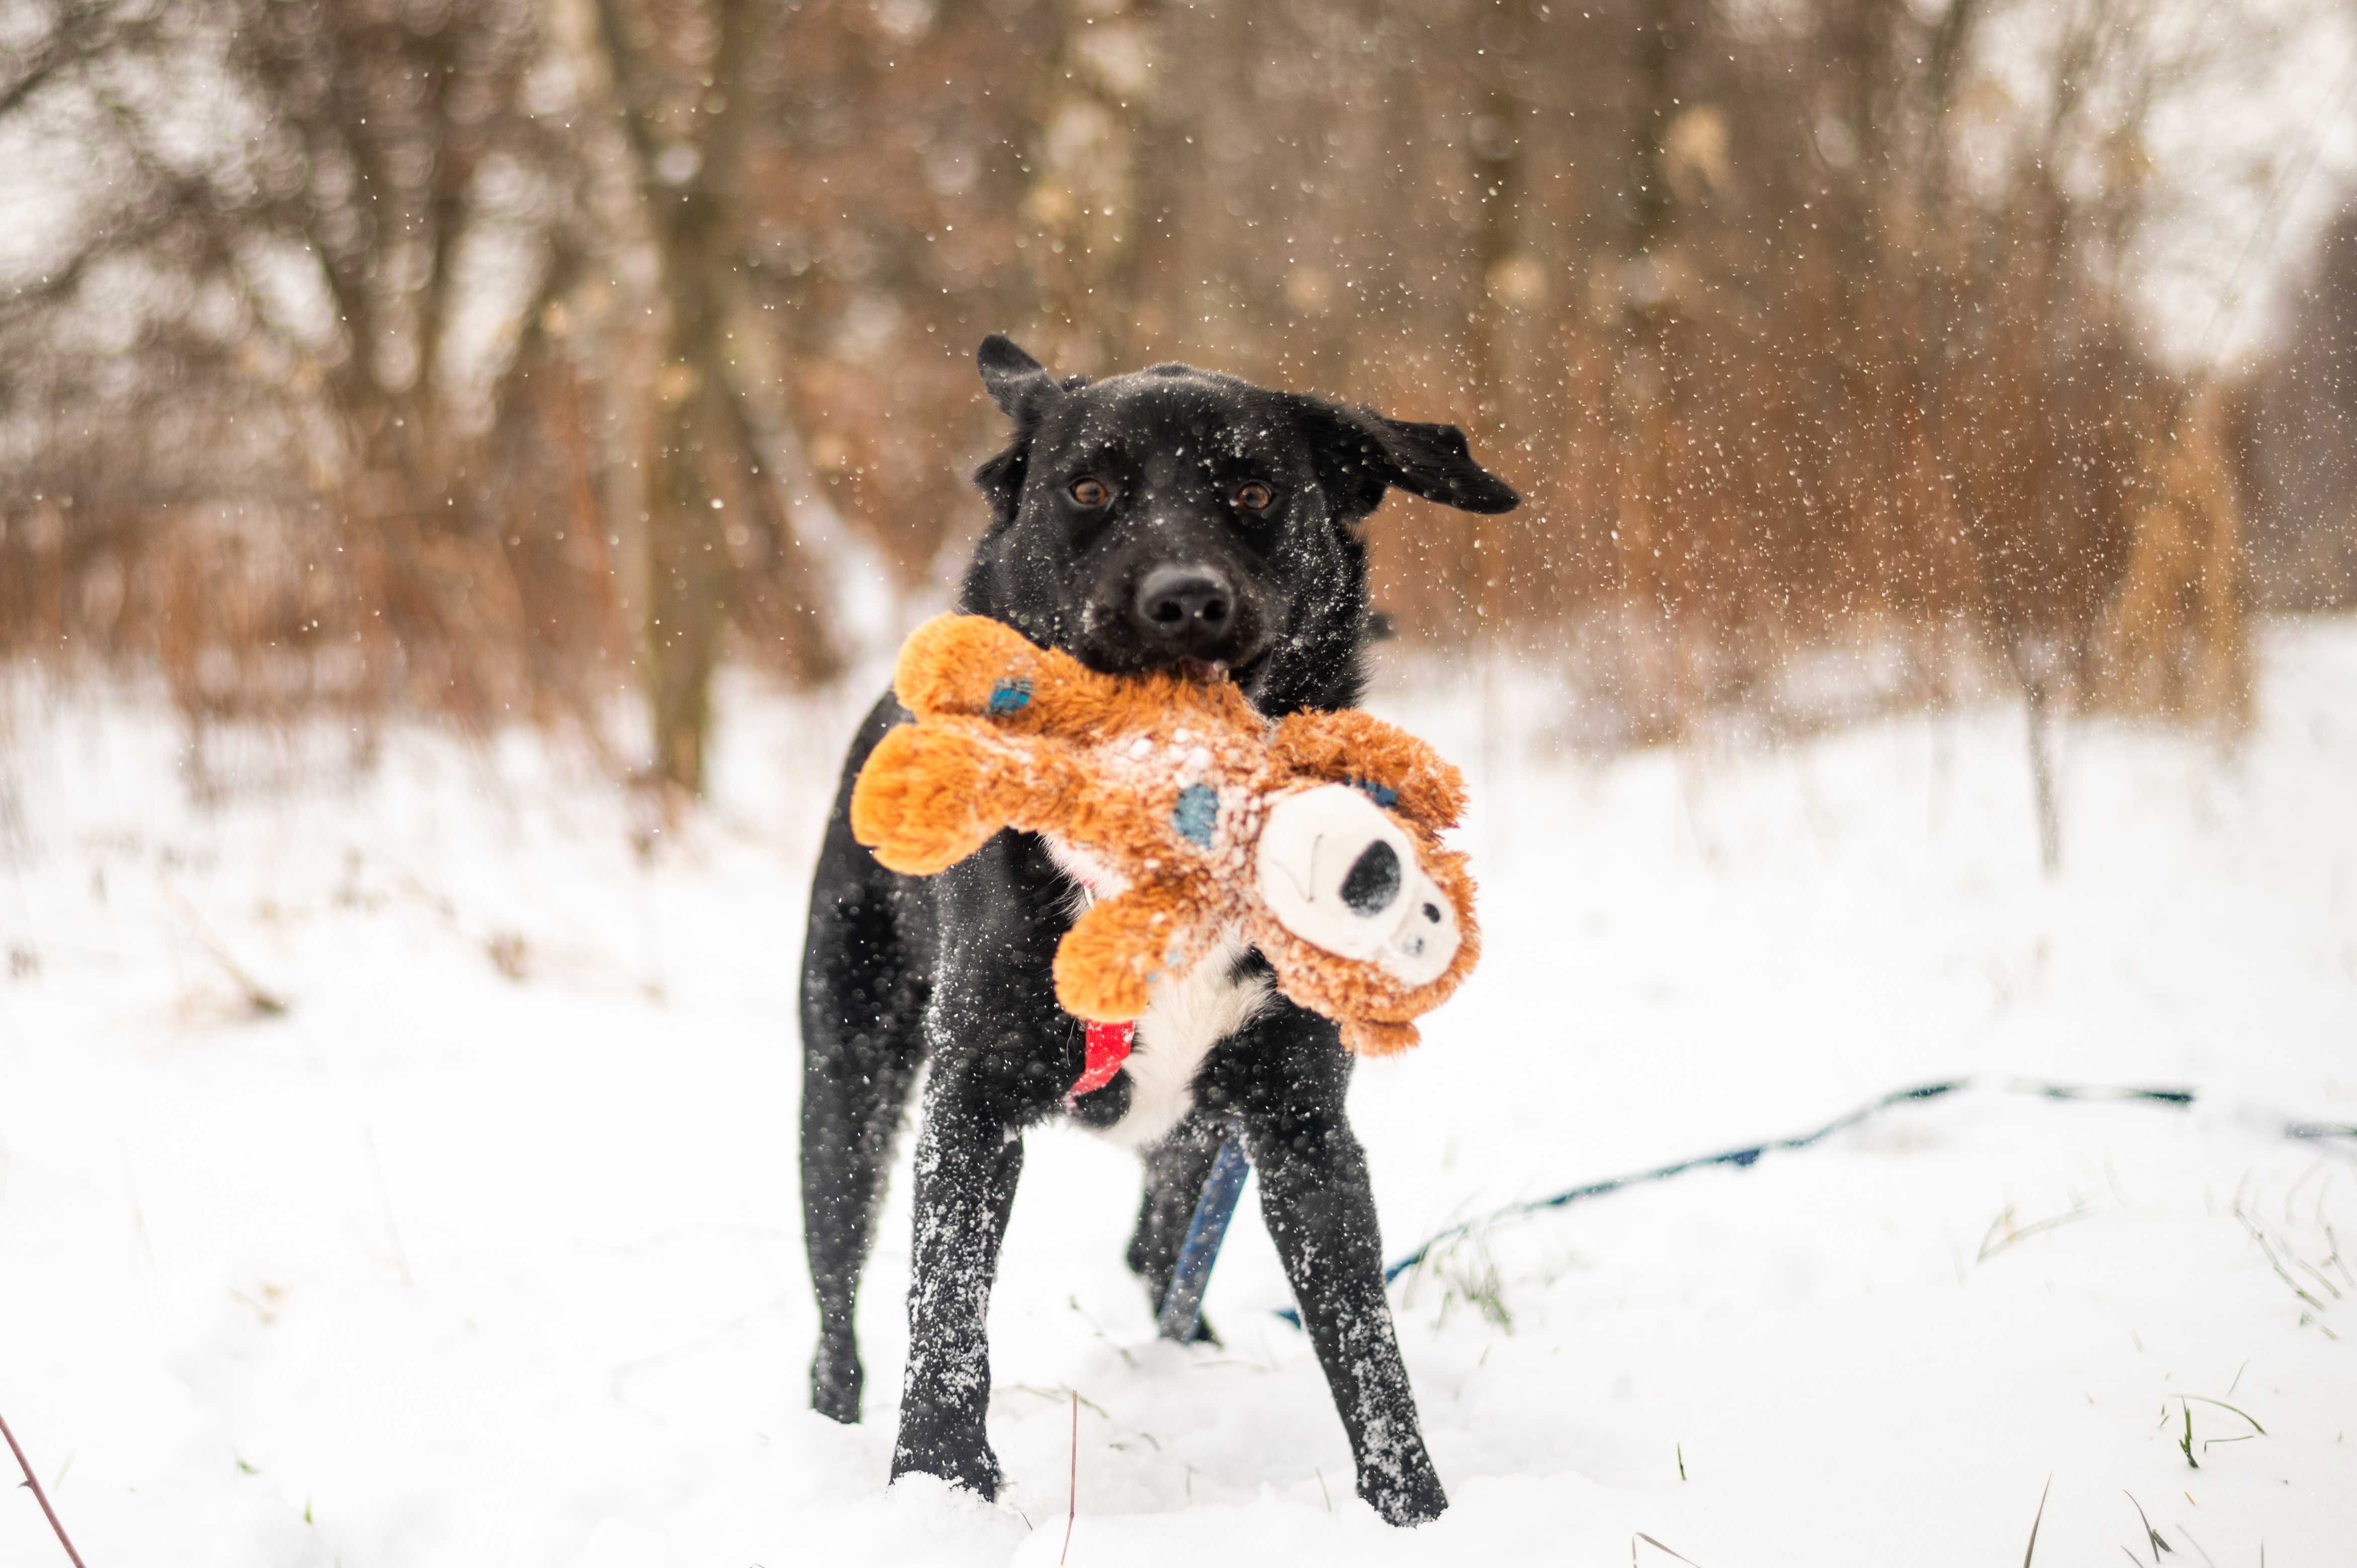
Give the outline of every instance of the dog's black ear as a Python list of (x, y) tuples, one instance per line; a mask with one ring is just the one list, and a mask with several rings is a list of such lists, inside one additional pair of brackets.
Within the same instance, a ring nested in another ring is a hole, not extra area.
[(992, 332), (981, 343), (976, 359), (983, 381), (996, 405), (1015, 423), (1016, 430), (1008, 446), (980, 467), (972, 478), (989, 501), (995, 517), (1001, 524), (1012, 520), (1023, 484), (1031, 438), (1046, 403), (1062, 390), (1048, 370), (1006, 335)]
[(1044, 400), (1060, 390), (1046, 368), (1006, 336), (994, 332), (984, 338), (977, 354), (977, 363), (983, 381), (996, 405), (1012, 419), (1023, 424), (1038, 413)]
[(1325, 484), (1348, 513), (1359, 517), (1376, 510), (1387, 488), (1395, 487), (1424, 499), (1475, 513), (1500, 513), (1520, 505), (1518, 493), (1473, 460), (1465, 434), (1455, 425), (1389, 419), (1371, 411), (1296, 394), (1296, 402)]

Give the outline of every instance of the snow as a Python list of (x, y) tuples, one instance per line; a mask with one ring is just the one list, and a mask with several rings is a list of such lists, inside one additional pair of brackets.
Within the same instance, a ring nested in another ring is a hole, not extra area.
[[(2018, 713), (1889, 721), (1786, 749), (1559, 757), (1545, 680), (1507, 681), (1503, 741), (1458, 691), (1392, 685), (1380, 706), (1477, 768), (1486, 960), (1415, 1053), (1361, 1067), (1353, 1100), (1393, 1254), (1448, 1223), (1565, 1186), (1810, 1127), (1900, 1084), (1964, 1073), (2201, 1087), (2193, 1112), (1979, 1093), (1897, 1110), (1819, 1146), (1477, 1230), (1394, 1290), (1404, 1348), (1453, 1510), (1422, 1530), (1391, 1531), (1352, 1496), (1347, 1448), (1248, 1193), (1206, 1302), (1223, 1348), (1166, 1346), (1120, 1260), (1137, 1189), (1134, 1158), (1076, 1132), (1035, 1133), (993, 1306), (993, 1437), (1009, 1482), (996, 1506), (923, 1480), (887, 1489), (909, 1231), (905, 1151), (861, 1309), (869, 1423), (839, 1428), (802, 1408), (814, 1324), (796, 1230), (793, 992), (802, 903), (825, 795), (866, 691), (801, 702), (730, 688), (715, 803), (670, 832), (561, 747), (395, 733), (368, 774), (318, 768), (332, 736), (232, 745), (216, 765), (265, 780), (207, 808), (177, 783), (183, 741), (150, 693), (59, 691), (20, 673), (0, 713), (0, 1402), (90, 1563), (747, 1567), (806, 1562), (1056, 1563), (1077, 1458), (1071, 1563), (1437, 1562), (1862, 1565), (2017, 1562), (2048, 1484), (2038, 1562), (2158, 1561), (2137, 1508), (2185, 1565), (2345, 1563), (2357, 1525), (2357, 1158), (2278, 1136), (2270, 1116), (2357, 1122), (2357, 622), (2273, 629), (2258, 731), (2238, 752), (2107, 722), (2067, 738), (2063, 875), (2040, 878)], [(0, 1564), (62, 1562), (28, 1496), (0, 1493)], [(248, 983), (286, 1004), (256, 1016)]]

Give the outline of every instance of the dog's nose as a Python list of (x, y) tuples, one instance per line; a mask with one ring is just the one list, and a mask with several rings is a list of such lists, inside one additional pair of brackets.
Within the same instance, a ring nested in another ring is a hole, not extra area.
[(1235, 613), (1235, 594), (1227, 577), (1210, 566), (1194, 564), (1159, 566), (1147, 573), (1139, 585), (1135, 604), (1135, 618), (1149, 639), (1185, 650), (1194, 650), (1212, 646), (1228, 633)]

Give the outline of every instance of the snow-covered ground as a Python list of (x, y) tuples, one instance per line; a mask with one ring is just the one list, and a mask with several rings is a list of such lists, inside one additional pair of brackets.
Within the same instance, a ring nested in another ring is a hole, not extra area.
[[(373, 773), (259, 788), (201, 809), (178, 783), (178, 733), (153, 706), (10, 687), (0, 766), (0, 1401), (91, 1565), (398, 1567), (1057, 1562), (1077, 1462), (1072, 1564), (1424, 1562), (1750, 1565), (1984, 1564), (2018, 1562), (2049, 1480), (2038, 1563), (2138, 1562), (2223, 1568), (2357, 1562), (2357, 1151), (2280, 1138), (2282, 1116), (2357, 1122), (2357, 623), (2271, 632), (2260, 728), (2238, 755), (2111, 725), (2067, 736), (2065, 874), (2039, 877), (2018, 714), (1896, 721), (1769, 754), (1563, 759), (1539, 682), (1490, 710), (1518, 739), (1484, 747), (1462, 693), (1427, 691), (1386, 706), (1469, 761), (1497, 811), (1468, 831), (1485, 875), (1485, 965), (1407, 1058), (1363, 1067), (1353, 1097), (1394, 1253), (1450, 1221), (1577, 1182), (1809, 1127), (1893, 1086), (1962, 1073), (2201, 1087), (2195, 1112), (1979, 1094), (1904, 1108), (1823, 1144), (1480, 1230), (1395, 1289), (1405, 1349), (1453, 1511), (1424, 1530), (1391, 1532), (1352, 1497), (1347, 1447), (1248, 1198), (1209, 1296), (1222, 1349), (1163, 1346), (1119, 1258), (1136, 1188), (1127, 1156), (1060, 1129), (1035, 1134), (993, 1313), (996, 1443), (1010, 1483), (995, 1507), (927, 1483), (884, 1487), (903, 1342), (908, 1183), (899, 1172), (863, 1308), (870, 1422), (846, 1430), (802, 1408), (813, 1326), (795, 1216), (793, 978), (807, 870), (835, 757), (865, 693), (806, 703), (733, 692), (716, 804), (669, 834), (591, 770), (520, 738), (481, 753), (433, 735), (394, 736)], [(0, 1490), (0, 1565), (62, 1562), (28, 1496)]]

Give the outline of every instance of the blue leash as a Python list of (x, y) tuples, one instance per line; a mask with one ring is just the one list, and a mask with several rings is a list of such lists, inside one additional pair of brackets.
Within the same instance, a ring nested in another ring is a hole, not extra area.
[(1200, 1326), (1204, 1291), (1251, 1167), (1240, 1144), (1232, 1138), (1224, 1142), (1216, 1155), (1180, 1249), (1171, 1283), (1159, 1310), (1158, 1327), (1160, 1337), (1184, 1344), (1193, 1340)]
[[(1939, 1099), (1979, 1087), (2062, 1101), (2145, 1103), (2179, 1111), (2192, 1108), (2199, 1093), (2190, 1088), (2087, 1086), (2012, 1079), (1992, 1084), (1961, 1078), (1905, 1088), (1880, 1096), (1810, 1132), (1678, 1161), (1672, 1164), (1581, 1185), (1544, 1197), (1512, 1204), (1436, 1233), (1383, 1271), (1386, 1286), (1426, 1261), (1436, 1249), (1499, 1221), (1555, 1208), (1709, 1167), (1750, 1168), (1764, 1154), (1806, 1149), (1896, 1107)], [(1232, 1140), (1220, 1150), (1189, 1227), (1160, 1319), (1163, 1337), (1189, 1341), (1200, 1321), (1202, 1294), (1249, 1168), (1240, 1147)], [(2286, 1120), (2278, 1129), (2285, 1138), (2306, 1142), (2357, 1141), (2357, 1125)], [(1297, 1327), (1301, 1325), (1297, 1308), (1285, 1307), (1275, 1314)]]

